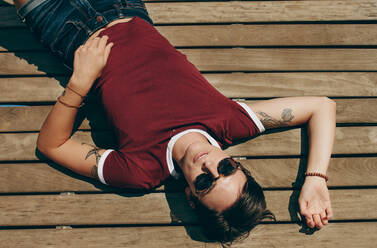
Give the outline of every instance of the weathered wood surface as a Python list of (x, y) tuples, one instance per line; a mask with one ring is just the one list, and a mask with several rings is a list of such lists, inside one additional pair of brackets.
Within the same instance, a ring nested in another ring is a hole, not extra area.
[[(263, 48), (243, 48), (217, 49), (178, 49), (201, 71), (377, 71), (377, 49), (332, 49), (324, 48), (302, 49), (295, 48), (289, 49), (273, 48), (269, 49)], [(5, 65), (0, 68), (0, 75), (17, 75), (34, 74), (38, 75), (53, 74), (68, 74), (69, 72), (58, 60), (46, 52), (17, 52), (16, 54), (12, 53), (0, 53), (0, 63)]]
[[(67, 170), (59, 166), (42, 163), (24, 163), (14, 164), (0, 164), (0, 175), (2, 175), (2, 180), (0, 180), (0, 193), (35, 192), (61, 192), (94, 191), (102, 191), (106, 187), (98, 187), (100, 183), (90, 179), (82, 177)], [(377, 171), (377, 157), (357, 157), (353, 158), (332, 158), (327, 173), (330, 178), (328, 182), (328, 187), (372, 186), (376, 185)], [(297, 177), (300, 164), (305, 165), (305, 160), (288, 158), (286, 159), (255, 159), (241, 160), (243, 166), (250, 170), (258, 183), (264, 188), (291, 188)], [(181, 184), (173, 188), (169, 187), (165, 190), (178, 191), (182, 190)], [(157, 190), (163, 190), (163, 186)], [(110, 188), (107, 190), (114, 190), (114, 188)]]
[[(338, 97), (342, 97), (377, 96), (377, 72), (322, 72), (318, 73), (306, 72), (304, 73), (232, 73), (202, 74), (209, 82), (226, 96), (232, 98), (275, 97), (292, 96), (315, 95)], [(20, 77), (18, 78), (0, 78), (0, 102), (35, 102), (56, 101), (56, 98), (64, 91), (60, 84), (64, 85), (68, 82), (68, 77)]]
[[(262, 1), (182, 2), (152, 2), (146, 4), (156, 24), (186, 24), (182, 25), (157, 25), (157, 29), (185, 54), (203, 72), (205, 77), (227, 97), (256, 99), (282, 96), (323, 95), (343, 98), (337, 100), (337, 123), (363, 123), (359, 126), (337, 128), (334, 154), (345, 154), (332, 159), (328, 170), (330, 191), (335, 217), (341, 223), (332, 223), (326, 228), (312, 235), (304, 235), (297, 224), (272, 224), (258, 226), (249, 239), (235, 247), (374, 247), (377, 242), (377, 204), (376, 178), (377, 168), (377, 131), (376, 127), (377, 63), (376, 34), (377, 4), (375, 0)], [(182, 195), (182, 185), (161, 187), (156, 192), (140, 197), (128, 197), (115, 194), (104, 194), (99, 192), (114, 189), (104, 187), (99, 183), (71, 173), (59, 166), (38, 162), (35, 153), (36, 132), (26, 133), (0, 133), (0, 166), (0, 192), (7, 194), (0, 196), (0, 226), (68, 225), (74, 224), (92, 227), (67, 230), (42, 229), (0, 230), (0, 241), (3, 247), (159, 247), (219, 247), (214, 244), (199, 243), (180, 226), (162, 226), (172, 222), (170, 212), (185, 223), (196, 221)], [(13, 7), (0, 7), (0, 103), (54, 102), (63, 90), (58, 81), (66, 82), (69, 72), (39, 44), (16, 15)], [(297, 194), (283, 188), (290, 189), (298, 174), (303, 174), (306, 160), (295, 158), (260, 158), (241, 160), (251, 170), (256, 179), (266, 190), (267, 203), (280, 221), (297, 220), (297, 215), (288, 211), (297, 205)], [(234, 156), (304, 155), (306, 139), (299, 128), (282, 133), (269, 134), (228, 150)], [(51, 106), (37, 106), (29, 108), (0, 108), (0, 132), (37, 131)], [(144, 227), (95, 228), (90, 224), (144, 224), (154, 224)], [(97, 144), (110, 145), (101, 132), (93, 132)], [(77, 132), (77, 139), (88, 142), (92, 140), (90, 132)], [(82, 192), (75, 195), (48, 195), (41, 192), (62, 192), (66, 191)], [(81, 128), (91, 128), (86, 119)], [(213, 73), (211, 72), (252, 72), (250, 73)], [(88, 115), (93, 124), (100, 124)], [(359, 158), (356, 154), (371, 154)], [(32, 160), (17, 163), (12, 160)], [(58, 80), (48, 76), (58, 76)]]
[[(113, 194), (86, 194), (40, 195), (0, 196), (0, 222), (2, 226), (59, 225), (89, 225), (112, 224), (168, 224), (172, 222), (170, 211), (181, 223), (197, 223), (196, 215), (191, 211), (183, 193), (152, 193), (139, 197), (129, 197)], [(354, 190), (330, 190), (331, 203), (334, 214), (334, 220), (344, 220), (377, 219), (377, 189), (356, 189)], [(289, 191), (265, 191), (266, 201), (269, 209), (275, 214), (278, 221), (298, 221), (298, 214), (290, 209), (297, 205), (297, 192)], [(361, 208), (363, 211), (354, 211)]]
[[(241, 1), (219, 2), (187, 2), (145, 3), (151, 17), (155, 24), (182, 23), (221, 23), (238, 22), (242, 23), (249, 22), (279, 22), (302, 21), (332, 21), (343, 20), (377, 20), (377, 3), (373, 0), (343, 1), (329, 0), (331, 1)], [(0, 26), (7, 27), (23, 26), (15, 12), (14, 6), (0, 8)]]
[[(44, 121), (52, 107), (50, 106), (34, 106), (32, 107), (4, 107), (0, 108), (0, 132), (31, 131), (39, 131)], [(371, 99), (336, 99), (337, 107), (337, 123), (377, 123), (377, 111), (370, 111), (377, 108), (377, 99), (373, 98)], [(80, 124), (79, 129), (93, 129), (95, 130), (108, 128), (105, 119), (106, 119), (105, 114), (99, 111), (100, 106), (96, 104), (93, 104), (82, 110), (84, 115), (89, 117)]]
[(0, 75), (7, 75), (11, 74), (16, 75), (30, 75), (35, 74), (35, 75), (58, 74), (70, 74), (70, 71), (64, 67), (60, 61), (52, 55), (46, 51), (47, 52), (17, 52), (16, 54), (12, 53), (0, 53), (0, 64), (2, 65), (0, 68)]
[[(306, 133), (301, 133), (299, 128), (292, 130), (279, 133), (268, 134), (262, 137), (249, 141), (239, 145), (230, 147), (226, 152), (235, 156), (271, 155), (296, 155), (301, 153), (305, 154), (305, 150), (303, 147), (302, 138), (306, 137)], [(333, 154), (344, 154), (373, 153), (377, 153), (377, 127), (337, 127), (336, 131), (333, 150)]]
[[(288, 155), (296, 155), (305, 154), (305, 150), (302, 147), (302, 134), (300, 128), (283, 132), (266, 134), (261, 138), (259, 137), (239, 145), (233, 146), (227, 149), (228, 153), (233, 156), (265, 156)], [(359, 127), (340, 127), (336, 128), (335, 142), (333, 152), (333, 154), (370, 154), (377, 153), (377, 127), (373, 126), (363, 126)], [(35, 154), (36, 142), (38, 133), (0, 133), (0, 144), (7, 144), (0, 147), (0, 161), (13, 160), (33, 160), (37, 159)], [(77, 131), (73, 137), (80, 142), (91, 143), (95, 142), (98, 147), (109, 148), (113, 147), (111, 137), (108, 132), (93, 132), (92, 134), (88, 132)]]
[(314, 71), (318, 70), (331, 71), (345, 71), (349, 70), (368, 71), (377, 70), (377, 49), (327, 49), (323, 48), (313, 49), (282, 49), (235, 48), (231, 49), (208, 49), (204, 50), (200, 49), (180, 49), (194, 65), (201, 71)]
[[(193, 248), (201, 247), (206, 248), (221, 248), (220, 245), (213, 243), (201, 243), (193, 240), (187, 233), (190, 232), (191, 236), (200, 236), (200, 230), (196, 227), (190, 226), (186, 228), (179, 226), (165, 226), (163, 227), (133, 227), (111, 228), (91, 228), (18, 230), (1, 230), (0, 242), (3, 244), (13, 244), (10, 246), (3, 246), (13, 248), (26, 247), (30, 248), (51, 247), (60, 247), (64, 248), (69, 247), (91, 247), (95, 248), (110, 247), (129, 248), (152, 247), (161, 247), (174, 248), (178, 247)], [(303, 229), (296, 224), (259, 225), (252, 232), (250, 236), (243, 243), (234, 243), (231, 247), (238, 248), (283, 247), (317, 248), (319, 243), (324, 248), (356, 247), (373, 248), (377, 240), (377, 236), (369, 234), (377, 232), (377, 223), (330, 223), (327, 227), (313, 235), (306, 235), (299, 231)]]
[(351, 96), (377, 96), (377, 73), (371, 72), (357, 73), (359, 72), (321, 72), (317, 73), (308, 72), (304, 73), (241, 73), (219, 74), (203, 74), (211, 84), (228, 97), (239, 98), (266, 97), (314, 95), (334, 96), (335, 97), (340, 96), (344, 97)]
[(12, 244), (3, 248), (15, 248), (26, 247), (30, 248), (53, 247), (70, 247), (74, 248), (91, 247), (117, 247), (122, 248), (159, 247), (175, 248), (178, 247), (192, 248), (205, 247), (206, 244), (190, 239), (183, 226), (168, 226), (164, 227), (138, 227), (116, 228), (106, 228), (62, 229), (58, 230), (54, 229), (24, 230), (0, 230), (0, 242), (3, 244)]
[[(201, 47), (224, 46), (317, 46), (324, 45), (328, 46), (363, 45), (377, 45), (377, 24), (299, 24), (255, 25), (233, 24), (232, 25), (168, 26), (160, 26), (156, 27), (161, 34), (168, 39), (171, 44), (178, 47)], [(0, 37), (7, 37), (7, 39), (0, 39), (0, 51), (14, 51), (43, 50), (44, 48), (32, 34), (25, 29), (14, 29), (0, 30)]]

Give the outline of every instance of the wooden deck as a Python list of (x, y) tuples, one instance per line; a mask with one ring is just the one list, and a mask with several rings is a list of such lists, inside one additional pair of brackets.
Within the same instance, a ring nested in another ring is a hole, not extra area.
[[(303, 127), (280, 132), (267, 133), (249, 142), (230, 148), (228, 153), (242, 160), (265, 190), (268, 206), (277, 216), (277, 223), (263, 223), (256, 228), (248, 239), (232, 247), (376, 247), (377, 241), (377, 0), (231, 1), (146, 1), (147, 7), (160, 32), (164, 35), (195, 64), (207, 79), (227, 97), (252, 101), (282, 96), (321, 95), (329, 96), (337, 102), (337, 127), (333, 156), (328, 170), (330, 191), (335, 218), (322, 230), (313, 232), (302, 227), (297, 214), (298, 187), (302, 181), (307, 151), (307, 138)], [(11, 0), (0, 0), (0, 247), (217, 247), (219, 244), (205, 243), (192, 212), (185, 201), (181, 184), (170, 182), (149, 194), (143, 195), (120, 191), (74, 174), (63, 168), (48, 161), (36, 151), (36, 139), (41, 125), (67, 80), (69, 72), (38, 43), (17, 16)], [(78, 130), (74, 135), (77, 139), (106, 147), (111, 146), (106, 125), (101, 120), (94, 102), (82, 112), (78, 121)]]

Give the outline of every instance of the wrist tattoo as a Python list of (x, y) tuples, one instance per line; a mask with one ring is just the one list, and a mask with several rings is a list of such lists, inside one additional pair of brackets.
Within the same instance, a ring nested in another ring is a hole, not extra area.
[(260, 120), (266, 129), (270, 128), (274, 128), (283, 127), (289, 126), (290, 122), (294, 119), (294, 116), (292, 114), (292, 109), (286, 108), (285, 110), (284, 108), (281, 114), (281, 119), (279, 120), (272, 117), (266, 113), (261, 111), (257, 112), (257, 114), (259, 114), (261, 118)]

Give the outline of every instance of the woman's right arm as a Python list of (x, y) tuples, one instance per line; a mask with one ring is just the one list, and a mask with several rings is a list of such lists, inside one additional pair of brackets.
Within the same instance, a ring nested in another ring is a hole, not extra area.
[(100, 75), (103, 68), (106, 64), (113, 43), (107, 44), (108, 37), (104, 36), (101, 38), (94, 38), (89, 40), (83, 45), (78, 48), (75, 53), (74, 64), (74, 70), (66, 89), (52, 109), (42, 126), (37, 143), (38, 150), (55, 162), (74, 171), (82, 175), (97, 178), (97, 165), (100, 157), (105, 150), (78, 142), (70, 138), (78, 109), (84, 99), (80, 96), (86, 96), (94, 82)]

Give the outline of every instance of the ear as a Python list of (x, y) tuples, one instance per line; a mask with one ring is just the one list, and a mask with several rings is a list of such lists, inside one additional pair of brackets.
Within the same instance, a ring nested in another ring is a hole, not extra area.
[(191, 208), (195, 209), (195, 204), (193, 200), (192, 199), (193, 196), (192, 193), (191, 189), (188, 187), (186, 187), (185, 190), (186, 197), (189, 204)]

